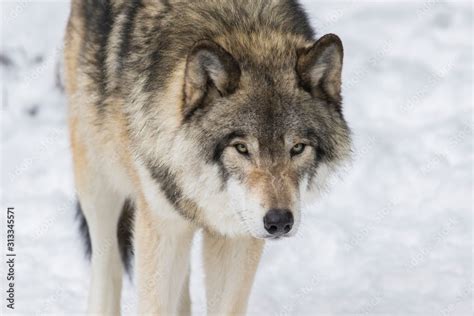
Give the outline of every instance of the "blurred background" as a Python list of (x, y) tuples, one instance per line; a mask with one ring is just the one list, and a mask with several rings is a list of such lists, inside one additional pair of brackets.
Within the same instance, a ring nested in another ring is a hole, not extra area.
[[(472, 315), (473, 133), (473, 7), (471, 1), (337, 1), (325, 2), (305, 0), (303, 3), (319, 36), (334, 32), (342, 38), (345, 48), (343, 79), (344, 113), (353, 131), (355, 142), (353, 163), (334, 177), (331, 187), (317, 203), (304, 211), (301, 230), (296, 237), (267, 244), (249, 303), (249, 315)], [(14, 312), (5, 309), (5, 264), (1, 264), (1, 295), (2, 312), (20, 315), (85, 313), (90, 273), (83, 251), (74, 216), (75, 198), (66, 122), (67, 108), (61, 75), (62, 39), (69, 11), (69, 1), (2, 1), (0, 63), (1, 85), (1, 176), (2, 214), (9, 205), (16, 208), (16, 307)], [(197, 235), (193, 252), (192, 295), (194, 315), (205, 315), (205, 299), (200, 253), (201, 238)], [(124, 282), (123, 308), (124, 314), (135, 314), (134, 280)], [(6, 215), (2, 215), (2, 257), (4, 261)]]

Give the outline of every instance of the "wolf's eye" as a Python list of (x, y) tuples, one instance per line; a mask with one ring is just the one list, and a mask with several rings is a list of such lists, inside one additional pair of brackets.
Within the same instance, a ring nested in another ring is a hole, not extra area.
[(246, 145), (241, 143), (239, 143), (235, 145), (234, 146), (239, 153), (245, 155), (249, 154), (248, 153), (248, 149)]
[(297, 143), (299, 144), (294, 145), (290, 151), (291, 156), (293, 156), (301, 154), (304, 150), (306, 146), (306, 145), (302, 143)]

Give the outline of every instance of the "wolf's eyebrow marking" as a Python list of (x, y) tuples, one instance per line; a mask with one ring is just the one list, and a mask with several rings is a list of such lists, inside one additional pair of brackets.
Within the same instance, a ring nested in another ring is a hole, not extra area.
[(235, 138), (243, 138), (247, 136), (244, 132), (240, 130), (235, 130), (237, 131), (233, 131), (225, 136), (223, 139), (224, 139), (228, 142), (229, 142)]
[(315, 129), (311, 128), (307, 128), (303, 133), (304, 137), (305, 137), (310, 141), (312, 146), (318, 145), (320, 141), (319, 142), (319, 137)]

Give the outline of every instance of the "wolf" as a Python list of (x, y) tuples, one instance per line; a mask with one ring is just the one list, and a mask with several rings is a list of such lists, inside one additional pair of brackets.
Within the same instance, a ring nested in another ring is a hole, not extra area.
[(92, 313), (119, 315), (123, 272), (133, 264), (138, 295), (138, 313), (154, 315), (189, 315), (191, 302), (189, 293), (190, 251), (194, 234), (200, 230), (203, 235), (203, 255), (208, 313), (218, 315), (244, 314), (260, 257), (266, 240), (284, 238), (295, 234), (300, 224), (302, 206), (317, 195), (329, 175), (350, 156), (350, 130), (343, 116), (341, 90), (343, 46), (339, 36), (328, 34), (317, 38), (301, 5), (295, 0), (202, 0), (190, 1), (168, 0), (73, 0), (65, 37), (65, 74), (69, 108), (69, 123), (76, 189), (83, 231), (91, 251), (91, 280), (88, 309)]

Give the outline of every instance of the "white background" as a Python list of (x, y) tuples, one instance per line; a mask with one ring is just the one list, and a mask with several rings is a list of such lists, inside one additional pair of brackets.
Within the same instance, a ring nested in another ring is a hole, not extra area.
[[(268, 242), (249, 303), (249, 315), (410, 315), (472, 315), (472, 229), (473, 177), (472, 38), (473, 8), (469, 2), (417, 1), (389, 2), (339, 1), (328, 3), (305, 0), (304, 4), (319, 35), (337, 33), (345, 44), (345, 60), (343, 77), (344, 111), (355, 138), (354, 163), (334, 179), (330, 191), (314, 206), (305, 210), (301, 230), (297, 237), (276, 242)], [(16, 314), (71, 314), (85, 311), (89, 279), (89, 266), (83, 254), (73, 210), (74, 195), (71, 158), (68, 148), (65, 97), (57, 87), (56, 68), (61, 54), (62, 38), (69, 8), (68, 1), (2, 2), (0, 63), (1, 83), (1, 170), (2, 215), (9, 205), (16, 208)], [(199, 236), (193, 252), (192, 296), (194, 314), (205, 315)], [(125, 312), (131, 314), (135, 311), (133, 283), (126, 281), (123, 302)], [(5, 312), (5, 263), (3, 254), (0, 262), (2, 271), (0, 301)], [(1, 216), (1, 230), (4, 234), (5, 214)], [(5, 237), (0, 246), (3, 253)]]

